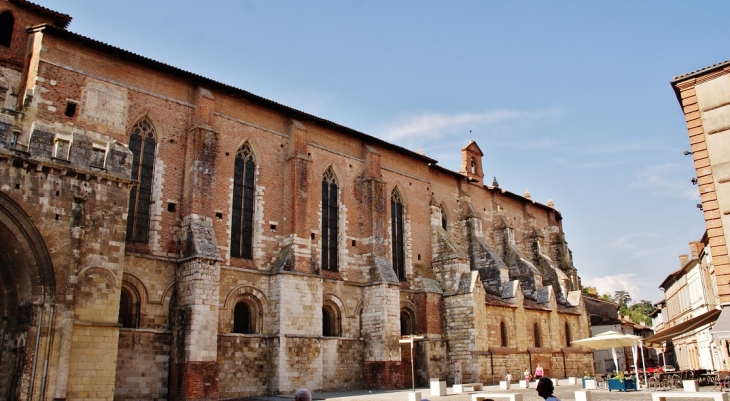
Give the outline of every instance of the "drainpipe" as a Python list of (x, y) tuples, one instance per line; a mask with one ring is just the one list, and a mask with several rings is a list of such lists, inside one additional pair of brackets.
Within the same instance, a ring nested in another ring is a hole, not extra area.
[(562, 360), (563, 358), (564, 372), (565, 378), (569, 377), (568, 376), (567, 371), (566, 358), (564, 350), (561, 347)]
[(530, 375), (531, 375), (533, 371), (532, 366), (532, 358), (531, 353), (528, 348), (527, 350), (529, 362), (529, 369)]

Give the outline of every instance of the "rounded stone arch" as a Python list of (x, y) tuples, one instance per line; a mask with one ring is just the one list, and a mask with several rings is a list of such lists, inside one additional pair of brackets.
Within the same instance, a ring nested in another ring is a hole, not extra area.
[(140, 302), (144, 305), (150, 302), (147, 287), (142, 280), (135, 275), (128, 272), (123, 272), (122, 285), (132, 286), (138, 294)]
[(159, 303), (163, 305), (164, 306), (170, 307), (170, 302), (173, 298), (175, 296), (177, 280), (173, 280), (170, 284), (169, 283), (163, 292), (163, 293), (160, 299)]
[(119, 306), (118, 323), (124, 328), (140, 328), (140, 321), (141, 299), (140, 293), (136, 287), (128, 282), (123, 281), (121, 286)]
[(418, 309), (414, 303), (409, 300), (403, 300), (400, 304), (400, 331), (401, 335), (405, 335), (416, 334), (417, 327), (417, 323), (416, 312)]
[(142, 313), (149, 303), (149, 297), (147, 288), (143, 281), (136, 276), (128, 272), (123, 273), (120, 295), (119, 316), (118, 323), (127, 328), (142, 328)]
[(159, 303), (162, 305), (163, 309), (167, 311), (167, 319), (166, 330), (172, 330), (174, 325), (175, 317), (175, 308), (177, 308), (177, 288), (176, 288), (178, 281), (174, 280), (175, 281), (171, 282), (163, 292), (163, 294)]
[(343, 330), (343, 323), (342, 315), (346, 316), (343, 308), (344, 306), (338, 298), (332, 294), (323, 294), (322, 311), (322, 336), (327, 337), (338, 337), (342, 336)]
[[(265, 321), (268, 315), (268, 301), (264, 293), (253, 286), (247, 285), (243, 285), (233, 288), (226, 297), (221, 309), (221, 315), (219, 321), (219, 331), (225, 333), (254, 334), (263, 334), (266, 326)], [(246, 319), (246, 322), (241, 322), (241, 319)], [(242, 314), (241, 310), (245, 310), (245, 314)], [(237, 328), (245, 328), (238, 331)]]
[[(38, 380), (43, 371), (42, 366), (49, 361), (50, 348), (45, 346), (50, 341), (48, 334), (53, 333), (56, 305), (56, 281), (53, 263), (46, 241), (28, 213), (10, 197), (0, 191), (0, 241), (3, 245), (0, 249), (0, 291), (4, 295), (0, 298), (2, 315), (0, 321), (0, 331), (5, 335), (0, 340), (5, 344), (12, 344), (12, 352), (5, 353), (0, 363), (0, 369), (12, 376), (17, 374), (18, 381), (33, 381)], [(21, 399), (30, 398), (27, 393), (28, 389), (16, 386), (6, 381), (0, 384), (0, 393), (5, 394), (14, 393)], [(31, 372), (35, 372), (35, 377), (30, 376)]]
[(107, 314), (100, 316), (98, 312), (100, 307), (107, 308), (118, 307), (118, 300), (117, 296), (120, 283), (117, 278), (115, 273), (107, 268), (100, 266), (93, 265), (83, 268), (78, 274), (74, 293), (74, 311), (76, 319), (82, 321), (93, 322), (116, 323), (118, 316), (111, 316)]
[(362, 314), (364, 310), (364, 300), (360, 300), (353, 310), (353, 314), (351, 316), (357, 324), (356, 330), (353, 330), (357, 337), (362, 337)]

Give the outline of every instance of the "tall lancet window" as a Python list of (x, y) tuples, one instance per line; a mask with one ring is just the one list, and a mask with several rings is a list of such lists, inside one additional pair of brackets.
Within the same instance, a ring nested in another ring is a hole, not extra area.
[(138, 181), (131, 186), (129, 202), (126, 241), (148, 243), (151, 197), (156, 143), (154, 127), (149, 119), (145, 117), (136, 123), (132, 129), (129, 141), (129, 148), (133, 155), (131, 178)]
[(440, 206), (441, 218), (441, 225), (444, 230), (447, 230), (448, 224), (446, 215), (443, 206)]
[(338, 198), (338, 188), (336, 178), (332, 168), (328, 168), (323, 175), (322, 186), (321, 233), (321, 247), (322, 268), (325, 270), (334, 271), (338, 271), (338, 211), (339, 207)]
[(256, 165), (254, 160), (253, 153), (248, 143), (244, 143), (238, 150), (236, 155), (234, 169), (233, 203), (232, 208), (231, 242), (230, 251), (231, 256), (248, 259), (252, 259), (253, 235), (254, 195), (255, 190), (254, 179)]
[(392, 253), (392, 259), (393, 267), (397, 275), (400, 280), (405, 280), (405, 272), (404, 247), (405, 243), (404, 238), (404, 214), (402, 198), (400, 193), (396, 188), (391, 195), (391, 231)]

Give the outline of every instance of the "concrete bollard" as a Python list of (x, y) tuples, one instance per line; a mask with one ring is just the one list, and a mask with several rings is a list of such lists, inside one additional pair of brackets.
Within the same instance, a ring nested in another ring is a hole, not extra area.
[(511, 383), (507, 381), (501, 381), (499, 382), (500, 386), (500, 390), (509, 390), (511, 385)]
[(560, 384), (559, 383), (557, 378), (551, 378), (551, 379), (555, 388), (556, 387)]
[(682, 381), (684, 392), (697, 392), (699, 391), (699, 387), (698, 380), (684, 380)]
[(421, 396), (421, 392), (415, 391), (417, 392), (409, 392), (408, 400), (411, 401), (420, 401), (422, 400)]
[(446, 381), (442, 381), (438, 378), (430, 378), (430, 386), (431, 396), (443, 396), (447, 395), (447, 388)]
[(577, 390), (579, 391), (575, 391), (575, 401), (592, 401), (591, 395), (591, 391), (581, 390)]
[(529, 388), (530, 386), (529, 387), (530, 382), (526, 380), (520, 380), (520, 388)]
[(578, 381), (576, 377), (569, 377), (568, 379), (568, 383), (571, 385), (577, 385), (578, 383)]

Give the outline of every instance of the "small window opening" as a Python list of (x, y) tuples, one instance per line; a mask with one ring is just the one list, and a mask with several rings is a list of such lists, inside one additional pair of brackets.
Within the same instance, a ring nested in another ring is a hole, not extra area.
[(312, 233), (310, 235), (311, 240), (315, 240), (315, 235), (316, 234)]
[(417, 260), (419, 260), (420, 262), (421, 258), (421, 254), (418, 254), (417, 256)]
[(229, 156), (229, 152), (225, 152), (225, 155), (228, 156)]
[(351, 246), (355, 247), (356, 245), (356, 241), (354, 240), (351, 241)]
[(14, 18), (12, 13), (6, 11), (0, 14), (0, 45), (6, 47), (10, 47), (13, 32), (14, 24)]
[(60, 191), (56, 191), (55, 195), (58, 197), (59, 195), (60, 197)]
[(223, 216), (222, 212), (216, 212), (215, 215), (218, 220), (222, 220)]
[(77, 103), (70, 101), (68, 101), (66, 105), (65, 113), (64, 114), (68, 117), (74, 117), (76, 113), (77, 105)]
[(15, 189), (20, 189), (20, 184), (15, 184)]
[(271, 230), (275, 231), (277, 227), (276, 224), (271, 224), (270, 227)]
[(503, 347), (508, 347), (508, 340), (506, 326), (504, 322), (500, 322), (501, 345)]
[(59, 220), (60, 219), (60, 215), (59, 214), (55, 214), (55, 220)]
[(246, 334), (251, 334), (253, 333), (251, 308), (244, 302), (240, 302), (235, 305), (234, 311), (234, 316), (233, 333)]
[(167, 206), (167, 211), (170, 212), (175, 212), (176, 210), (176, 203), (169, 202)]

